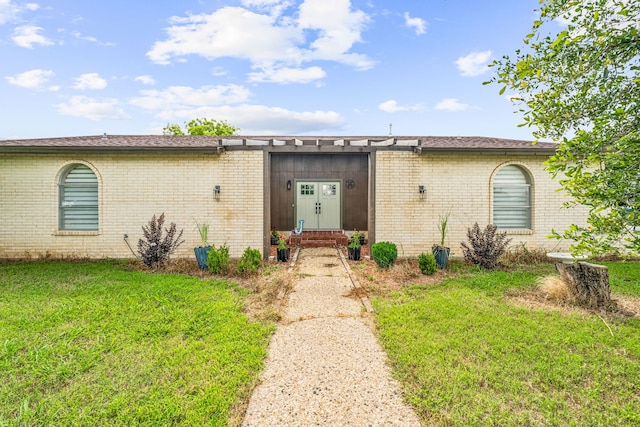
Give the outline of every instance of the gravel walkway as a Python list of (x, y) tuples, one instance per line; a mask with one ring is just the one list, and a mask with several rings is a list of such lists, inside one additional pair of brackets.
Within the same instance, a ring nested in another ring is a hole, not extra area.
[(284, 311), (283, 320), (271, 340), (268, 356), (260, 384), (253, 393), (242, 425), (246, 427), (267, 426), (421, 426), (417, 416), (403, 401), (399, 385), (391, 377), (385, 355), (368, 323), (365, 306), (360, 299), (348, 296), (353, 290), (353, 284), (336, 249), (328, 248), (302, 249), (292, 274), (300, 275)]

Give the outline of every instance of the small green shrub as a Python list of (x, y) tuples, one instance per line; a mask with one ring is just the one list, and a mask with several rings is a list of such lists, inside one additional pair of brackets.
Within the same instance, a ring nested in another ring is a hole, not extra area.
[(389, 242), (378, 242), (373, 244), (371, 248), (371, 254), (374, 260), (379, 267), (387, 269), (393, 265), (397, 258), (397, 248), (396, 244)]
[(430, 275), (434, 274), (437, 270), (437, 264), (433, 253), (421, 253), (418, 257), (418, 262), (421, 273), (426, 275)]
[(225, 243), (216, 249), (215, 245), (212, 245), (210, 250), (209, 250), (207, 262), (208, 270), (213, 274), (219, 274), (225, 272), (228, 268), (230, 261), (229, 248), (225, 241)]
[(237, 269), (238, 273), (243, 274), (255, 274), (260, 266), (262, 262), (262, 256), (259, 250), (247, 247), (244, 252), (240, 260), (237, 265)]

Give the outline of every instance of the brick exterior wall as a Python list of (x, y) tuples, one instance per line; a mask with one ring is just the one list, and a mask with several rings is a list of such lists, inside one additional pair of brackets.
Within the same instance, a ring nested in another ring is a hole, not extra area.
[[(153, 215), (164, 212), (168, 222), (175, 222), (184, 232), (185, 243), (178, 249), (177, 257), (193, 257), (192, 249), (200, 244), (194, 220), (211, 222), (209, 244), (229, 243), (232, 257), (239, 257), (247, 246), (261, 250), (263, 246), (264, 216), (264, 153), (260, 150), (233, 150), (218, 154), (191, 154), (143, 152), (100, 154), (30, 154), (0, 153), (0, 257), (39, 257), (48, 254), (58, 257), (102, 257), (133, 258), (123, 238), (126, 233), (134, 250), (142, 234), (141, 229)], [(391, 241), (398, 244), (400, 256), (413, 256), (430, 249), (439, 239), (437, 224), (439, 216), (451, 209), (450, 228), (446, 243), (455, 255), (461, 255), (460, 242), (466, 241), (466, 230), (477, 221), (482, 228), (492, 220), (492, 176), (505, 164), (518, 164), (528, 172), (532, 182), (532, 230), (509, 231), (513, 246), (524, 242), (529, 248), (543, 247), (549, 250), (564, 250), (569, 244), (547, 238), (552, 228), (561, 230), (573, 223), (584, 223), (586, 209), (565, 209), (561, 207), (566, 198), (542, 166), (543, 156), (528, 155), (448, 154), (416, 154), (410, 151), (380, 150), (375, 153), (375, 236), (377, 241)], [(98, 232), (67, 232), (58, 230), (58, 184), (61, 173), (72, 163), (84, 163), (95, 171), (99, 181), (100, 227)], [(213, 190), (216, 185), (222, 186), (220, 200), (214, 199)], [(418, 191), (419, 184), (426, 186), (426, 194), (423, 200)]]
[[(129, 258), (133, 257), (123, 238), (127, 233), (132, 247), (136, 251), (138, 239), (142, 236), (141, 226), (147, 224), (152, 215), (165, 213), (166, 223), (175, 222), (178, 229), (184, 229), (184, 242), (178, 250), (177, 257), (193, 257), (193, 248), (201, 244), (194, 220), (210, 222), (209, 243), (219, 245), (227, 241), (232, 257), (239, 257), (247, 246), (261, 250), (263, 245), (263, 152), (246, 150), (225, 152), (221, 154), (166, 154), (148, 153), (67, 155), (63, 154), (0, 154), (0, 257), (39, 257), (48, 254), (59, 257), (102, 257)], [(60, 175), (69, 164), (84, 163), (95, 171), (99, 181), (99, 232), (58, 231), (58, 183)], [(214, 200), (213, 189), (216, 184), (222, 186), (219, 200)]]
[[(412, 152), (378, 151), (376, 155), (376, 197), (375, 201), (376, 219), (376, 241), (390, 241), (398, 244), (399, 256), (413, 256), (430, 249), (433, 244), (439, 242), (438, 220), (441, 215), (451, 210), (446, 245), (451, 247), (453, 256), (461, 256), (460, 242), (467, 241), (466, 230), (476, 222), (483, 228), (492, 221), (492, 179), (497, 170), (508, 164), (517, 164), (529, 173), (532, 184), (532, 230), (506, 230), (512, 239), (511, 245), (526, 244), (527, 248), (541, 247), (550, 250), (565, 250), (570, 243), (547, 238), (552, 228), (562, 230), (572, 223), (584, 224), (587, 209), (579, 208), (566, 209), (561, 206), (567, 199), (563, 192), (555, 191), (560, 187), (543, 168), (543, 157), (476, 154), (426, 154), (418, 155)], [(426, 186), (426, 195), (422, 200), (418, 191), (419, 184)]]

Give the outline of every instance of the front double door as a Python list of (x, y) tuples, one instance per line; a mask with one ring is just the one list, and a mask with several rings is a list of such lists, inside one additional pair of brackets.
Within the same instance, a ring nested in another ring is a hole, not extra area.
[(296, 227), (300, 219), (304, 219), (304, 229), (341, 229), (341, 185), (340, 181), (322, 181), (305, 180), (301, 181), (296, 181)]

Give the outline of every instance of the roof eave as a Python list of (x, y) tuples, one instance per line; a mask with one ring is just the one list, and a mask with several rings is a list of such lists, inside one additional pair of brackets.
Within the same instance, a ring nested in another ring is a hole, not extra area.
[(463, 148), (439, 147), (415, 147), (414, 150), (417, 154), (457, 154), (464, 153), (481, 154), (504, 155), (521, 155), (550, 156), (556, 153), (556, 148), (506, 148), (490, 148), (484, 147), (480, 148), (471, 148), (467, 147)]
[(16, 153), (29, 154), (33, 153), (42, 154), (57, 154), (73, 152), (86, 154), (93, 153), (133, 153), (146, 152), (169, 153), (192, 153), (194, 152), (208, 154), (221, 154), (226, 148), (221, 146), (203, 147), (88, 147), (66, 146), (62, 147), (50, 146), (0, 146), (0, 153)]

